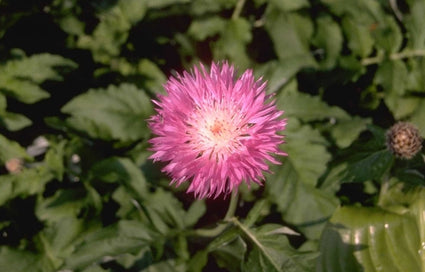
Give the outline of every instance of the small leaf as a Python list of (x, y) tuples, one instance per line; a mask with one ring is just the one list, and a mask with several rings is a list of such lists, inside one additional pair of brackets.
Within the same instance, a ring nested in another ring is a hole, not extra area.
[(134, 141), (147, 136), (148, 132), (146, 121), (149, 117), (152, 111), (152, 106), (148, 97), (142, 90), (137, 89), (134, 85), (127, 84), (123, 84), (119, 86), (110, 86), (106, 89), (92, 89), (85, 93), (75, 97), (62, 108), (62, 112), (72, 115), (67, 119), (67, 123), (73, 128), (88, 133), (91, 137), (106, 140)]

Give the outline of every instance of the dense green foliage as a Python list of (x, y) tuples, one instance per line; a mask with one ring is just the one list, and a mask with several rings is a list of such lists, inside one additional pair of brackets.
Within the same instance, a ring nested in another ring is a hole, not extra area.
[[(385, 142), (385, 130), (399, 120), (409, 121), (419, 128), (421, 136), (425, 136), (425, 0), (102, 0), (90, 1), (68, 0), (0, 0), (0, 162), (3, 166), (0, 180), (0, 271), (80, 271), (89, 272), (112, 271), (381, 271), (425, 272), (425, 157), (420, 153), (410, 160), (400, 160), (388, 151)], [(230, 197), (211, 200), (196, 200), (182, 188), (169, 187), (169, 180), (151, 160), (148, 141), (151, 135), (145, 122), (153, 112), (152, 98), (164, 91), (162, 86), (169, 76), (200, 62), (206, 63), (226, 59), (242, 70), (249, 68), (268, 81), (268, 92), (276, 92), (277, 105), (287, 119), (286, 142), (281, 148), (290, 155), (282, 160), (282, 165), (274, 166), (263, 187), (241, 187), (237, 206), (229, 205)]]

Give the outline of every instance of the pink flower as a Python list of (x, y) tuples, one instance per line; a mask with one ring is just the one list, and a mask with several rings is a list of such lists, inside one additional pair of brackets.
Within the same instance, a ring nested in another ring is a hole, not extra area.
[(193, 69), (192, 73), (185, 72), (181, 75), (169, 79), (165, 86), (168, 95), (159, 95), (155, 101), (157, 114), (150, 118), (149, 125), (156, 136), (150, 140), (154, 153), (150, 158), (156, 161), (169, 162), (162, 170), (172, 178), (171, 182), (178, 186), (187, 181), (191, 181), (187, 192), (193, 192), (197, 198), (216, 197), (223, 193), (227, 194), (236, 189), (244, 180), (248, 185), (252, 182), (261, 184), (264, 179), (263, 171), (269, 171), (268, 161), (275, 164), (280, 164), (272, 155), (287, 155), (279, 150), (279, 144), (283, 143), (283, 136), (276, 133), (285, 129), (286, 120), (278, 118), (284, 113), (276, 108), (274, 101), (269, 101), (271, 96), (265, 93), (266, 83), (261, 80), (255, 81), (252, 70), (247, 70), (238, 79), (234, 67), (225, 62), (217, 64), (213, 63), (209, 71), (202, 65)]

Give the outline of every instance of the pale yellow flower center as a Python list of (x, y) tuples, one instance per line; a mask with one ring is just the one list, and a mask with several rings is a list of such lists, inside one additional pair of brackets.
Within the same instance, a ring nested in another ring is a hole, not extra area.
[(198, 151), (200, 156), (204, 154), (211, 157), (213, 156), (217, 159), (225, 157), (236, 150), (241, 147), (240, 137), (244, 135), (247, 127), (242, 120), (242, 116), (239, 112), (232, 108), (222, 107), (213, 107), (195, 111), (187, 123), (189, 131), (185, 132), (191, 136), (190, 144)]

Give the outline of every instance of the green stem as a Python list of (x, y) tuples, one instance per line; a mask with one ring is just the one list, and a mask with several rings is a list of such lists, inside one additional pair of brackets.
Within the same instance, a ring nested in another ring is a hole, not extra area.
[(226, 213), (223, 219), (223, 223), (220, 224), (214, 228), (210, 229), (198, 229), (194, 230), (192, 234), (197, 236), (208, 237), (214, 237), (218, 235), (224, 231), (228, 226), (229, 225), (229, 221), (234, 215), (237, 207), (238, 199), (237, 191), (233, 191), (231, 197), (227, 212)]
[[(405, 51), (391, 54), (389, 57), (390, 60), (398, 60), (407, 58), (418, 57), (424, 57), (425, 55), (425, 50), (407, 50)], [(381, 63), (385, 58), (384, 56), (375, 56), (377, 57), (366, 58), (361, 60), (362, 65), (365, 66)]]
[(241, 12), (246, 0), (239, 0), (236, 5), (232, 15), (232, 18), (233, 20), (239, 18)]

